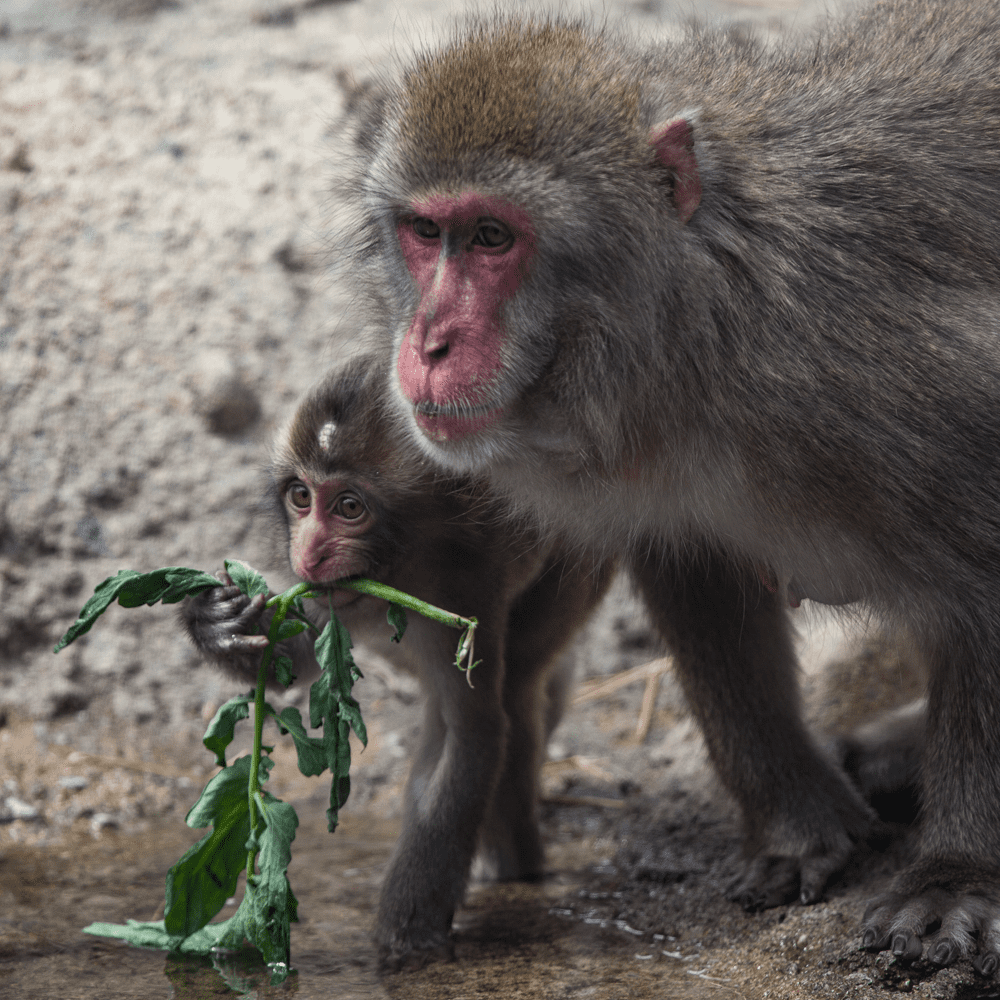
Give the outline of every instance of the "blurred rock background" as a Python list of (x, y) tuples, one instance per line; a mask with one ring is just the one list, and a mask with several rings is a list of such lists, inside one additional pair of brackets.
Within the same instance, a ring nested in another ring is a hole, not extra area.
[[(315, 377), (349, 351), (358, 331), (337, 275), (335, 195), (350, 87), (391, 65), (391, 51), (442, 32), (466, 5), (449, 0), (269, 3), (260, 0), (1, 0), (0, 22), (0, 716), (55, 724), (84, 752), (108, 722), (151, 723), (159, 731), (203, 726), (203, 718), (233, 687), (200, 664), (166, 608), (111, 611), (92, 633), (56, 657), (50, 650), (98, 582), (121, 569), (189, 565), (213, 571), (233, 555), (273, 573), (280, 564), (254, 527), (254, 501), (271, 434)], [(675, 8), (651, 2), (591, 4), (593, 11), (649, 37), (671, 32), (683, 16), (730, 17), (774, 31), (807, 27), (818, 6), (810, 3), (709, 3)], [(614, 671), (655, 650), (630, 606), (622, 606), (594, 633), (584, 672)]]

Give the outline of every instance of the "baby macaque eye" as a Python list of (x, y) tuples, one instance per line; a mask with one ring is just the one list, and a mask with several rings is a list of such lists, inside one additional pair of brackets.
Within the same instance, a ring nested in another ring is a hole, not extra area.
[(286, 496), (289, 502), (295, 507), (301, 509), (305, 509), (311, 507), (311, 494), (309, 488), (301, 481), (295, 480), (286, 488)]
[(440, 235), (440, 227), (430, 219), (421, 217), (413, 220), (412, 226), (417, 235), (425, 239), (437, 239)]
[(365, 507), (361, 500), (354, 496), (349, 494), (345, 494), (338, 499), (334, 509), (336, 514), (346, 519), (356, 519), (362, 516), (365, 512)]

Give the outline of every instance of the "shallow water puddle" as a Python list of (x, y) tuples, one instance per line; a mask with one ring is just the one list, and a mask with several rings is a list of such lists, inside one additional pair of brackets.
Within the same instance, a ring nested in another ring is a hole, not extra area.
[(300, 923), (292, 927), (292, 959), (297, 972), (281, 987), (266, 986), (260, 970), (239, 957), (179, 958), (81, 934), (80, 929), (92, 920), (159, 919), (166, 870), (198, 835), (171, 820), (139, 838), (108, 834), (99, 843), (84, 838), (52, 848), (11, 848), (0, 859), (0, 995), (26, 999), (58, 997), (62, 1000), (172, 997), (190, 1000), (230, 996), (415, 1000), (479, 998), (591, 998), (601, 1000), (737, 995), (720, 984), (703, 982), (690, 974), (698, 971), (665, 957), (647, 941), (615, 927), (586, 922), (559, 904), (577, 893), (598, 860), (599, 851), (585, 839), (551, 846), (550, 864), (556, 874), (540, 885), (488, 885), (475, 889), (456, 919), (456, 963), (436, 963), (417, 971), (379, 977), (368, 935), (382, 873), (399, 826), (368, 814), (346, 815), (336, 835), (327, 834), (321, 810), (302, 802), (290, 878), (299, 902)]

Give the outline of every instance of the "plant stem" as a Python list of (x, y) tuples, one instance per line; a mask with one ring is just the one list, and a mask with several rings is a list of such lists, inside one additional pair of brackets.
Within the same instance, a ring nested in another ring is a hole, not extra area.
[[(259, 772), (262, 750), (262, 732), (265, 715), (265, 696), (268, 669), (273, 659), (280, 629), (295, 598), (310, 591), (309, 584), (301, 583), (269, 600), (267, 606), (276, 606), (268, 631), (268, 645), (263, 654), (257, 678), (254, 706), (254, 737), (248, 791), (248, 795), (252, 832), (256, 841), (261, 833), (263, 818), (261, 814)], [(247, 870), (248, 880), (255, 874), (256, 851), (248, 851)]]
[(337, 581), (335, 585), (339, 589), (346, 589), (385, 600), (416, 612), (435, 621), (457, 629), (467, 629), (476, 625), (476, 619), (466, 618), (442, 609), (388, 586), (369, 579), (358, 578)]
[(391, 587), (366, 578), (357, 578), (337, 581), (336, 587), (383, 599), (450, 627), (464, 630), (456, 655), (455, 665), (465, 672), (469, 686), (472, 688), (471, 671), (478, 663), (474, 658), (474, 639), (478, 620), (474, 617), (467, 618), (444, 610)]

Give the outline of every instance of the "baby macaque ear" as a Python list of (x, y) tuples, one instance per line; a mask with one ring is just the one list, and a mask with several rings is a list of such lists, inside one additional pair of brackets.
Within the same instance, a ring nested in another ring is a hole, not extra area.
[(652, 129), (649, 142), (654, 148), (658, 161), (672, 171), (675, 176), (673, 199), (681, 223), (686, 224), (700, 204), (702, 187), (694, 151), (694, 139), (691, 123), (684, 119), (676, 119)]

